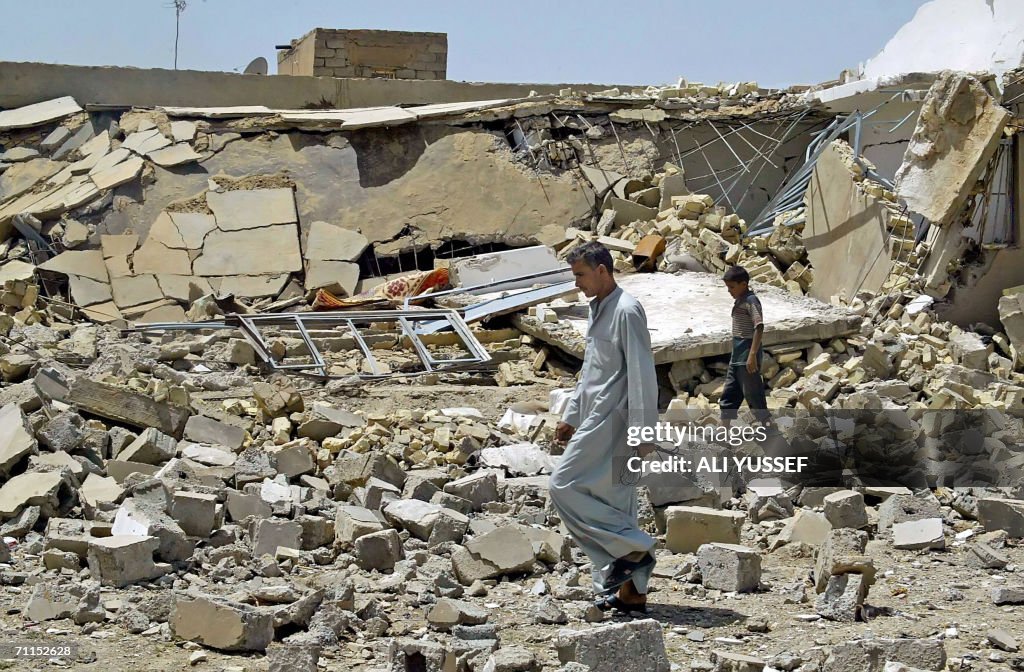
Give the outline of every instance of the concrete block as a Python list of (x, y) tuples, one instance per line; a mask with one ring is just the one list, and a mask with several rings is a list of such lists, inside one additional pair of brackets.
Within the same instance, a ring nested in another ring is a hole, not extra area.
[(321, 651), (321, 645), (312, 643), (291, 644), (283, 642), (271, 642), (266, 649), (266, 656), (268, 664), (268, 672), (318, 672), (318, 664)]
[(560, 663), (576, 662), (588, 666), (590, 672), (624, 672), (634, 670), (648, 672), (669, 672), (671, 667), (667, 657), (661, 624), (652, 618), (625, 623), (593, 627), (583, 630), (560, 629), (555, 643)]
[(259, 495), (245, 494), (229, 490), (226, 505), (228, 514), (231, 520), (236, 522), (241, 521), (249, 516), (254, 516), (258, 518), (269, 518), (273, 513), (271, 506), (262, 499)]
[(846, 490), (828, 495), (824, 499), (825, 517), (833, 528), (845, 528), (860, 529), (868, 526), (868, 518), (862, 493), (850, 490)]
[(757, 590), (760, 585), (761, 561), (759, 553), (753, 549), (739, 545), (716, 543), (702, 544), (697, 550), (697, 565), (701, 573), (703, 587), (732, 592), (748, 592)]
[(316, 465), (315, 459), (316, 447), (310, 439), (303, 438), (278, 446), (269, 446), (264, 449), (270, 455), (272, 464), (279, 474), (292, 478), (315, 471)]
[(103, 585), (120, 587), (157, 578), (170, 570), (170, 566), (165, 564), (156, 565), (153, 560), (153, 554), (161, 545), (156, 537), (116, 536), (91, 540), (88, 549), (88, 563), (91, 576)]
[(773, 543), (772, 550), (792, 542), (802, 542), (814, 546), (820, 546), (824, 542), (833, 527), (824, 514), (802, 509), (797, 509), (793, 517), (786, 521), (785, 525), (779, 535)]
[(746, 517), (742, 512), (722, 511), (705, 507), (671, 506), (666, 511), (666, 547), (674, 553), (694, 553), (702, 544), (713, 543), (738, 544), (743, 523)]

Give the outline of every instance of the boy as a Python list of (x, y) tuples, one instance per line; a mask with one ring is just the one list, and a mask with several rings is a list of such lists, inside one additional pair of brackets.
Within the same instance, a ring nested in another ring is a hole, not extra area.
[(764, 327), (761, 303), (749, 286), (749, 274), (742, 266), (733, 266), (725, 272), (723, 279), (730, 294), (734, 299), (732, 310), (732, 335), (733, 345), (729, 369), (720, 402), (723, 421), (727, 427), (737, 415), (737, 411), (744, 399), (760, 421), (769, 423), (763, 380), (760, 371), (763, 355), (761, 346)]

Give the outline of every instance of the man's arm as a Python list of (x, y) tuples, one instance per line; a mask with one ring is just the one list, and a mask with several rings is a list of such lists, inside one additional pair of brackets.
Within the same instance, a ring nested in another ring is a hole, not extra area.
[(620, 338), (623, 345), (627, 379), (627, 394), (628, 426), (655, 426), (658, 420), (658, 387), (654, 361), (646, 316), (642, 308), (638, 306), (625, 311), (621, 326)]
[(556, 443), (566, 443), (572, 436), (582, 420), (579, 405), (579, 400), (581, 393), (581, 383), (578, 382), (569, 400), (563, 413), (561, 421), (557, 424), (555, 432), (555, 439)]
[(746, 366), (748, 372), (752, 374), (757, 373), (759, 369), (756, 354), (760, 349), (764, 327), (763, 323), (756, 325), (752, 341), (750, 352), (747, 359)]
[(764, 328), (762, 312), (759, 300), (752, 296), (747, 303), (747, 309), (751, 317), (752, 322), (755, 328), (750, 351), (747, 358), (746, 367), (748, 372), (752, 374), (759, 372), (757, 354), (761, 346)]

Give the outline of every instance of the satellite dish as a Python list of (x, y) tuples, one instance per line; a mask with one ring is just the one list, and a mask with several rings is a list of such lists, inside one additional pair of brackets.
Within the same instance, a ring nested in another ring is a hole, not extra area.
[(244, 74), (268, 75), (268, 61), (263, 57), (258, 57), (251, 61), (249, 65), (244, 69)]

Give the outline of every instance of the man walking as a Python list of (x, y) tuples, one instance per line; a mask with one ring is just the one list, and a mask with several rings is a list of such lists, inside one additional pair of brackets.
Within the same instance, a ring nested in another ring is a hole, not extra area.
[(613, 276), (613, 262), (608, 249), (594, 241), (575, 247), (567, 257), (579, 289), (591, 299), (586, 350), (580, 380), (556, 430), (556, 441), (568, 444), (550, 479), (549, 492), (553, 505), (576, 543), (591, 560), (594, 591), (603, 597), (596, 604), (603, 609), (646, 612), (647, 585), (655, 563), (653, 553), (654, 539), (638, 527), (636, 487), (624, 484), (618, 476), (630, 452), (627, 446), (627, 431), (630, 426), (654, 426), (658, 419), (656, 375), (645, 312), (637, 300), (618, 287)]

